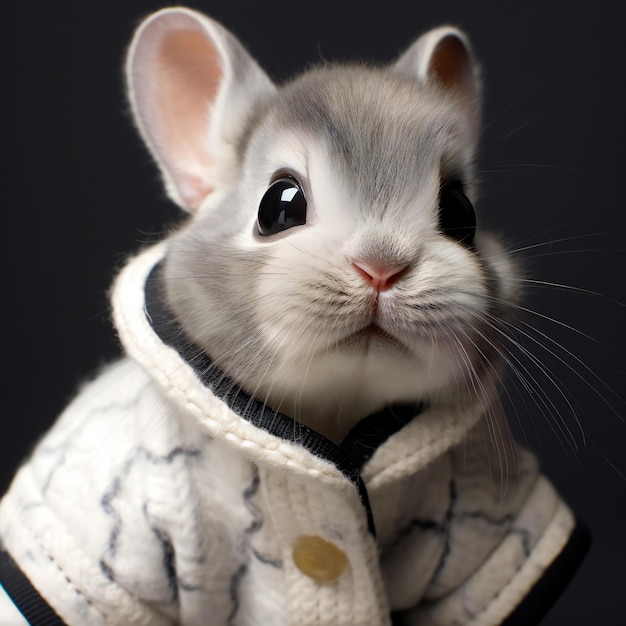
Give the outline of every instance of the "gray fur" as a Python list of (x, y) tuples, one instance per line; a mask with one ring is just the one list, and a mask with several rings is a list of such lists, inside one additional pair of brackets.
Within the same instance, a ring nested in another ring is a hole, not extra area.
[[(448, 240), (437, 231), (438, 189), (449, 178), (462, 178), (470, 196), (475, 192), (473, 174), (480, 106), (477, 97), (460, 97), (433, 81), (426, 81), (386, 68), (346, 65), (315, 68), (280, 88), (272, 95), (262, 92), (234, 141), (238, 158), (233, 183), (208, 198), (196, 217), (169, 241), (164, 280), (168, 301), (184, 329), (239, 386), (274, 407), (338, 440), (361, 418), (389, 402), (419, 400), (449, 405), (479, 399), (489, 408), (500, 369), (501, 342), (495, 326), (509, 315), (508, 299), (513, 299), (513, 269), (494, 239), (479, 233), (474, 251)], [(292, 163), (271, 161), (281, 142), (306, 155), (300, 176), (312, 215), (305, 225), (265, 239), (255, 232), (257, 206), (276, 168), (292, 170)], [(363, 259), (408, 269), (393, 289), (378, 296), (362, 282), (351, 264)], [(371, 323), (372, 306), (387, 336), (372, 341), (360, 331)], [(245, 84), (247, 58), (239, 56), (230, 63)], [(323, 186), (308, 168), (328, 170)], [(319, 198), (329, 193), (332, 210)], [(218, 114), (228, 115), (228, 100)], [(334, 210), (342, 224), (334, 228)]]
[(408, 201), (418, 190), (424, 171), (440, 163), (443, 179), (456, 175), (470, 182), (473, 153), (468, 144), (467, 127), (463, 126), (464, 117), (451, 115), (450, 109), (455, 107), (435, 85), (424, 86), (413, 80), (397, 76), (388, 70), (348, 65), (333, 67), (319, 68), (306, 74), (286, 87), (276, 99), (276, 123), (297, 128), (306, 128), (315, 135), (326, 139), (333, 161), (348, 186), (359, 194), (359, 204), (364, 210), (382, 217), (386, 207), (399, 201)]

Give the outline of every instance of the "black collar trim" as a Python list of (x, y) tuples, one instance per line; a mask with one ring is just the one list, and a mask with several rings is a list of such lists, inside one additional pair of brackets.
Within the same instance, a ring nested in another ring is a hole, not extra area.
[(0, 551), (0, 593), (3, 593), (3, 589), (19, 611), (29, 623), (35, 626), (65, 626), (65, 622), (60, 618), (47, 602), (33, 586), (30, 581), (23, 573), (10, 555), (4, 551)]
[(424, 407), (423, 403), (416, 403), (392, 405), (363, 419), (353, 428), (340, 445), (335, 444), (315, 431), (285, 415), (270, 408), (244, 391), (214, 365), (208, 356), (188, 338), (171, 312), (167, 308), (161, 289), (161, 262), (152, 269), (146, 283), (145, 294), (145, 310), (146, 316), (153, 329), (164, 343), (174, 348), (193, 369), (204, 384), (234, 412), (242, 418), (274, 435), (302, 446), (310, 452), (331, 462), (358, 487), (361, 499), (367, 511), (370, 530), (374, 533), (374, 526), (366, 489), (359, 473), (360, 469), (382, 443), (421, 413)]

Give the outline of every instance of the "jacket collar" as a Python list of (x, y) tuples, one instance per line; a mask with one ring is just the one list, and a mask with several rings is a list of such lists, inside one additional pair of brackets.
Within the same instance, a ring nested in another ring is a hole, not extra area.
[(355, 489), (366, 509), (371, 531), (373, 523), (368, 503), (368, 490), (385, 488), (422, 469), (462, 440), (482, 414), (481, 406), (432, 408), (419, 404), (390, 406), (362, 420), (338, 446), (316, 432), (269, 408), (237, 386), (215, 367), (205, 353), (191, 342), (164, 304), (159, 281), (160, 264), (165, 256), (166, 244), (162, 243), (145, 251), (130, 261), (118, 277), (112, 292), (113, 317), (121, 341), (127, 353), (144, 367), (167, 396), (196, 419), (199, 425), (211, 436), (222, 439), (236, 447), (253, 462), (285, 467), (335, 489), (343, 491)]
[(242, 419), (280, 438), (287, 439), (332, 462), (347, 474), (358, 471), (382, 443), (420, 414), (425, 406), (420, 402), (390, 405), (362, 420), (346, 437), (340, 445), (335, 444), (313, 430), (285, 415), (268, 407), (263, 403), (246, 392), (219, 369), (205, 352), (191, 341), (167, 307), (161, 289), (162, 262), (153, 267), (146, 281), (145, 291), (146, 295), (145, 308), (146, 316), (155, 332), (165, 344), (175, 349), (181, 357), (190, 365), (204, 385)]
[[(205, 386), (241, 418), (279, 438), (285, 439), (332, 463), (358, 487), (361, 498), (369, 511), (367, 494), (359, 474), (360, 469), (381, 444), (419, 415), (425, 406), (420, 402), (390, 405), (360, 421), (339, 446), (315, 431), (285, 415), (268, 407), (262, 402), (248, 394), (217, 367), (203, 350), (193, 343), (167, 307), (161, 286), (162, 262), (158, 262), (152, 269), (146, 280), (145, 293), (145, 314), (154, 331), (166, 345), (172, 347), (193, 370)], [(373, 533), (373, 522), (370, 515), (369, 524)]]

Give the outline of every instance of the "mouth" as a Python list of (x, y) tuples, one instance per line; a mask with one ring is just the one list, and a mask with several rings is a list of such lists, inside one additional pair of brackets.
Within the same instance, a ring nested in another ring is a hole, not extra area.
[(384, 330), (377, 324), (373, 322), (344, 338), (340, 343), (344, 346), (355, 349), (366, 350), (372, 347), (383, 348), (393, 348), (405, 351), (406, 347), (393, 335)]
[(375, 323), (371, 323), (363, 329), (357, 332), (356, 334), (362, 334), (366, 337), (373, 340), (386, 339), (393, 339), (392, 335), (388, 333)]

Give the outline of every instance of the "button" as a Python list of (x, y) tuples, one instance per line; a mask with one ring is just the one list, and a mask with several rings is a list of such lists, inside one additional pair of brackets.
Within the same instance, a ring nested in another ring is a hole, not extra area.
[(348, 562), (344, 553), (335, 545), (326, 541), (318, 536), (300, 536), (293, 546), (293, 559), (295, 564), (302, 573), (319, 583), (325, 584), (334, 582), (344, 571)]

